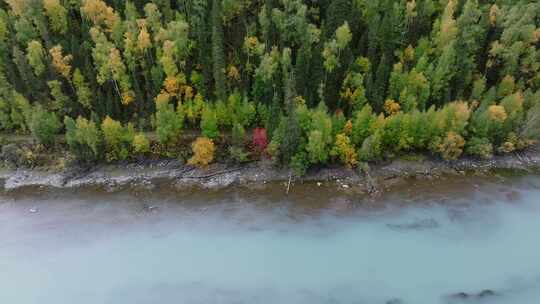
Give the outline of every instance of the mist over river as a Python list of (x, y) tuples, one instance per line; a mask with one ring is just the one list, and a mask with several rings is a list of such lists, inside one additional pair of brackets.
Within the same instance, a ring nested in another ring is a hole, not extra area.
[(81, 189), (67, 190), (30, 188), (0, 193), (0, 303), (12, 304), (185, 303), (263, 303), (333, 303), (384, 304), (493, 303), (540, 304), (540, 175), (498, 175), (488, 177), (461, 176), (434, 181), (410, 181), (375, 199), (328, 184), (295, 185), (287, 196), (283, 185), (273, 185), (257, 190), (240, 187), (216, 191), (199, 190), (178, 191), (164, 185), (149, 189), (143, 187), (112, 191), (101, 189)]

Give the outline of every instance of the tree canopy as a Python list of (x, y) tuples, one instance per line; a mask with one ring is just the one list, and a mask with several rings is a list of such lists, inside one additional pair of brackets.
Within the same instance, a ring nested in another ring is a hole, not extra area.
[(70, 123), (51, 130), (72, 132), (77, 125), (110, 126), (124, 130), (110, 120), (140, 131), (158, 131), (160, 141), (176, 144), (181, 129), (202, 129), (205, 137), (216, 138), (221, 130), (265, 127), (276, 145), (283, 144), (279, 158), (287, 162), (325, 163), (332, 159), (354, 166), (356, 159), (378, 159), (381, 153), (393, 154), (405, 151), (429, 150), (452, 159), (460, 150), (477, 156), (517, 149), (536, 137), (540, 89), (540, 2), (532, 0), (176, 0), (159, 1), (75, 0), (7, 0), (0, 3), (0, 131), (29, 133), (29, 122), (24, 122), (25, 112), (51, 112), (38, 117), (54, 117)]

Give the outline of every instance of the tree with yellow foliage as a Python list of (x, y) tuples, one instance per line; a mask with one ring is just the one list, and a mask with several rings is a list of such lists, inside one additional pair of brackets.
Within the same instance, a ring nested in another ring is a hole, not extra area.
[(384, 104), (384, 108), (385, 112), (389, 115), (393, 115), (398, 113), (401, 109), (401, 105), (394, 100), (390, 99), (388, 100), (386, 100)]
[(131, 88), (131, 82), (125, 65), (120, 54), (120, 51), (116, 48), (111, 48), (109, 55), (109, 62), (108, 62), (111, 73), (112, 79), (114, 81), (117, 92), (121, 97), (121, 101), (123, 105), (129, 105), (134, 99), (134, 93)]
[(502, 123), (506, 120), (508, 116), (504, 107), (500, 105), (493, 105), (488, 108), (489, 118), (494, 121), (501, 123)]
[[(185, 116), (190, 128), (208, 138), (218, 137), (227, 141), (226, 132), (265, 127), (275, 159), (302, 174), (311, 165), (324, 165), (334, 160), (351, 165), (353, 159), (376, 161), (409, 153), (431, 152), (451, 159), (463, 152), (481, 157), (523, 149), (540, 136), (540, 1), (421, 0), (354, 0), (310, 1), (294, 0), (235, 1), (231, 0), (151, 1), (65, 0), (5, 0), (0, 6), (0, 132), (28, 132), (28, 110), (40, 107), (58, 117), (84, 115), (89, 121), (80, 123), (89, 136), (105, 136), (100, 127), (97, 133), (92, 131), (92, 122), (106, 121), (110, 129), (117, 125), (105, 117), (114, 117), (123, 129), (131, 123), (143, 132), (156, 131), (158, 144), (155, 151), (165, 148), (168, 157), (180, 155)], [(238, 160), (244, 158), (239, 148), (232, 155)]]
[(137, 38), (137, 47), (141, 53), (143, 53), (151, 47), (151, 40), (150, 35), (147, 29), (146, 22), (146, 20), (142, 19), (141, 19), (137, 21), (140, 29), (139, 34)]
[(442, 157), (446, 160), (455, 160), (460, 157), (463, 152), (463, 149), (465, 145), (465, 141), (462, 136), (454, 132), (450, 131), (443, 140), (438, 146), (438, 150)]
[(61, 45), (57, 45), (49, 50), (49, 54), (51, 55), (52, 59), (52, 65), (59, 74), (69, 81), (71, 81), (71, 66), (70, 64), (73, 58), (73, 55), (63, 55), (63, 49)]
[(216, 148), (213, 141), (211, 139), (204, 137), (198, 137), (192, 144), (193, 157), (189, 159), (188, 164), (196, 166), (205, 167), (213, 161)]
[(351, 142), (350, 138), (344, 134), (342, 133), (336, 135), (335, 144), (334, 142), (334, 147), (331, 151), (331, 155), (339, 159), (342, 164), (349, 168), (355, 167), (358, 163), (358, 157), (354, 147)]
[(121, 22), (120, 18), (113, 8), (107, 5), (104, 1), (100, 0), (83, 0), (81, 11), (82, 15), (93, 23), (93, 25), (100, 27), (108, 32), (112, 32), (115, 27)]

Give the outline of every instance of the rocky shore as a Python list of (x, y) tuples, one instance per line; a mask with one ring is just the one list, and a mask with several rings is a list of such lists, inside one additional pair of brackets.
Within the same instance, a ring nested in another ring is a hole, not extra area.
[(489, 160), (465, 158), (449, 163), (436, 158), (424, 157), (417, 159), (399, 159), (370, 165), (362, 170), (353, 170), (341, 167), (330, 167), (309, 170), (304, 177), (294, 177), (288, 169), (278, 168), (268, 161), (261, 161), (240, 165), (214, 164), (204, 168), (198, 168), (186, 165), (176, 160), (168, 160), (144, 161), (133, 163), (100, 165), (89, 168), (72, 167), (59, 172), (42, 169), (0, 169), (0, 184), (6, 191), (29, 187), (71, 188), (84, 187), (102, 187), (110, 191), (130, 187), (141, 187), (152, 188), (157, 184), (167, 183), (179, 190), (189, 188), (218, 189), (234, 186), (263, 187), (267, 184), (282, 183), (286, 190), (298, 183), (314, 183), (333, 182), (340, 189), (376, 195), (408, 178), (425, 179), (436, 179), (441, 176), (471, 173), (487, 174), (496, 170), (505, 169), (530, 171), (540, 167), (540, 149), (536, 147), (527, 151), (501, 156), (496, 156)]

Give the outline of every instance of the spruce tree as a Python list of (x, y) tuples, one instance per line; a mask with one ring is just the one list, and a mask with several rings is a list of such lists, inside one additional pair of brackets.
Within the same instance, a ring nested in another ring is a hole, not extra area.
[(481, 12), (479, 7), (478, 0), (467, 0), (464, 6), (461, 16), (457, 19), (458, 35), (456, 41), (456, 47), (459, 51), (459, 57), (456, 61), (456, 76), (454, 82), (454, 98), (460, 99), (465, 97), (466, 90), (469, 90), (473, 80), (473, 74), (477, 66), (477, 62), (478, 52), (483, 44), (486, 30), (481, 22)]
[(215, 94), (218, 99), (222, 100), (226, 100), (226, 85), (225, 70), (226, 66), (224, 48), (224, 37), (222, 19), (222, 5), (221, 0), (213, 0), (212, 9), (212, 49), (213, 69), (213, 73), (215, 85)]
[(294, 98), (294, 77), (292, 73), (290, 73), (286, 81), (285, 86), (285, 101), (287, 109), (286, 125), (286, 129), (282, 140), (281, 147), (281, 152), (282, 160), (284, 164), (290, 164), (293, 157), (297, 152), (300, 141), (300, 133), (301, 131), (296, 109), (296, 106)]

